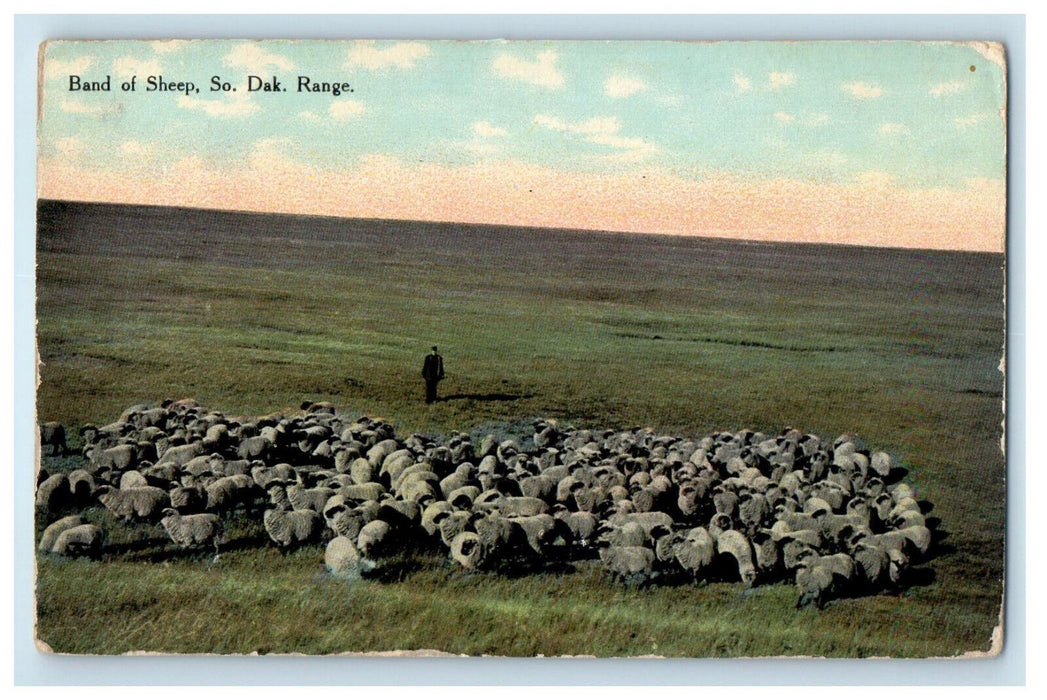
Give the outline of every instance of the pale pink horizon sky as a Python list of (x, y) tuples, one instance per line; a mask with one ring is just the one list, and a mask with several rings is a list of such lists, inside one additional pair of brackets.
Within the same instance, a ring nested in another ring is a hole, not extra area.
[(39, 194), (41, 198), (365, 218), (419, 220), (702, 236), (737, 239), (1004, 252), (1006, 196), (1001, 182), (971, 179), (963, 189), (905, 187), (883, 173), (861, 173), (849, 183), (804, 181), (786, 178), (743, 180), (726, 173), (710, 173), (694, 179), (661, 172), (618, 174), (571, 173), (529, 164), (488, 161), (467, 166), (411, 165), (380, 154), (361, 158), (356, 168), (335, 171), (297, 163), (261, 146), (243, 169), (232, 171), (213, 170), (198, 158), (185, 158), (164, 171), (147, 170), (101, 173), (42, 158), (39, 165)]

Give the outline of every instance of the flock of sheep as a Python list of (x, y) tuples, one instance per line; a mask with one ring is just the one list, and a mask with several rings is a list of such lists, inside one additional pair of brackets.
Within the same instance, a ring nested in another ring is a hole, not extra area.
[[(327, 540), (325, 562), (333, 574), (350, 577), (381, 567), (389, 558), (412, 550), (442, 548), (463, 570), (538, 570), (596, 558), (616, 580), (643, 582), (725, 580), (753, 585), (794, 579), (800, 593), (798, 606), (821, 606), (833, 598), (868, 594), (903, 587), (906, 568), (928, 558), (935, 537), (902, 469), (884, 452), (867, 452), (846, 435), (831, 441), (790, 429), (772, 436), (746, 430), (689, 439), (642, 429), (593, 431), (536, 420), (532, 437), (500, 440), (491, 434), (476, 442), (461, 432), (442, 440), (416, 435), (400, 440), (388, 422), (342, 416), (328, 403), (306, 403), (300, 414), (235, 420), (185, 400), (129, 407), (114, 424), (81, 428), (83, 466), (68, 473), (39, 473), (36, 506), (50, 520), (67, 511), (102, 505), (120, 519), (159, 522), (177, 546), (220, 549), (225, 542), (224, 521), (237, 510), (260, 520), (273, 543), (283, 549)], [(38, 550), (71, 556), (101, 554), (105, 533), (76, 514), (53, 521), (43, 532)], [(64, 454), (68, 451), (64, 427), (50, 422), (41, 427), (42, 449)]]

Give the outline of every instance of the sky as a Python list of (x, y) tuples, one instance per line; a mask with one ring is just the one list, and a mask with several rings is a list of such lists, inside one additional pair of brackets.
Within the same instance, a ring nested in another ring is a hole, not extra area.
[[(1002, 50), (995, 45), (903, 42), (586, 42), (100, 41), (48, 43), (42, 53), (37, 192), (47, 198), (377, 218), (436, 220), (776, 240), (1003, 252), (1005, 239), (1006, 89)], [(352, 86), (339, 95), (298, 91), (299, 76)], [(171, 83), (192, 81), (200, 91), (146, 91), (149, 75)], [(248, 91), (248, 75), (279, 81), (284, 92)], [(109, 77), (109, 91), (70, 90), (70, 76), (97, 83)], [(237, 90), (211, 92), (212, 75)], [(135, 91), (120, 89), (134, 77)]]

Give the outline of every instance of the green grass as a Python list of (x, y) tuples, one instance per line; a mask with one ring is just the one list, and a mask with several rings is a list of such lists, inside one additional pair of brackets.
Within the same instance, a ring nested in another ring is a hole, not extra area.
[[(423, 557), (397, 581), (346, 584), (325, 577), (319, 547), (286, 556), (262, 545), (237, 548), (220, 559), (176, 557), (157, 531), (107, 524), (111, 539), (133, 547), (102, 562), (39, 560), (39, 637), (59, 651), (117, 653), (127, 650), (320, 653), (407, 648), (478, 654), (938, 656), (987, 649), (1001, 601), (1005, 512), (1004, 460), (999, 450), (1002, 378), (998, 369), (1003, 337), (1001, 256), (776, 245), (389, 222), (367, 222), (46, 203), (41, 208), (38, 260), (38, 337), (42, 366), (38, 403), (40, 420), (107, 423), (132, 403), (190, 396), (224, 413), (254, 415), (295, 408), (305, 399), (335, 401), (345, 412), (390, 418), (403, 434), (524, 425), (534, 415), (600, 427), (646, 426), (687, 435), (748, 428), (777, 432), (787, 425), (828, 436), (848, 432), (903, 459), (920, 496), (931, 500), (948, 538), (920, 582), (902, 595), (839, 601), (822, 612), (794, 611), (795, 593), (788, 585), (759, 588), (748, 595), (730, 584), (630, 589), (612, 585), (597, 569), (514, 578), (461, 575), (438, 557)], [(432, 343), (441, 346), (449, 378), (439, 388), (448, 401), (424, 405), (420, 360)], [(262, 539), (245, 523), (244, 542)]]

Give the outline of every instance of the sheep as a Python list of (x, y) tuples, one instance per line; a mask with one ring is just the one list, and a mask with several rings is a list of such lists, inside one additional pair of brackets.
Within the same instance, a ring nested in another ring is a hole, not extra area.
[(62, 531), (57, 537), (51, 550), (55, 554), (74, 557), (83, 556), (96, 557), (101, 554), (102, 548), (103, 534), (100, 528), (93, 524), (81, 524)]
[(206, 485), (207, 500), (206, 511), (220, 513), (226, 513), (230, 512), (240, 505), (249, 509), (253, 506), (255, 497), (253, 480), (245, 475), (235, 475), (220, 478)]
[(47, 526), (43, 532), (38, 547), (38, 551), (43, 552), (50, 552), (53, 548), (58, 537), (61, 533), (67, 530), (84, 524), (83, 518), (79, 515), (72, 515), (60, 519)]
[(202, 442), (192, 442), (188, 444), (169, 447), (166, 451), (158, 455), (159, 457), (157, 464), (172, 464), (179, 467), (183, 466), (196, 457), (204, 454), (205, 450)]
[(136, 517), (142, 519), (153, 520), (157, 519), (164, 508), (170, 507), (170, 500), (168, 492), (158, 487), (148, 486), (138, 487), (124, 490), (116, 489), (106, 485), (99, 488), (97, 494), (100, 502), (117, 517), (121, 517), (128, 521)]
[(834, 579), (831, 570), (824, 566), (804, 567), (799, 569), (796, 574), (796, 583), (801, 595), (796, 604), (797, 608), (813, 606), (822, 609), (832, 593)]
[(81, 469), (77, 469), (72, 471), (68, 474), (69, 486), (73, 502), (79, 505), (85, 505), (91, 502), (95, 494), (97, 486), (94, 478), (87, 470)]
[(831, 597), (844, 591), (847, 586), (854, 584), (856, 569), (854, 560), (848, 555), (843, 553), (827, 556), (819, 556), (810, 551), (802, 559), (802, 564), (796, 575), (796, 581), (801, 594), (796, 606), (798, 608), (813, 605), (821, 609)]
[(452, 510), (448, 512), (435, 514), (432, 521), (435, 525), (440, 534), (440, 538), (444, 545), (450, 547), (454, 539), (459, 533), (464, 531), (472, 520), (473, 514), (469, 512)]
[(260, 489), (267, 490), (275, 482), (281, 483), (294, 481), (296, 477), (295, 471), (289, 464), (283, 463), (277, 464), (272, 467), (268, 467), (261, 461), (256, 460), (251, 462), (250, 474), (253, 480)]
[(123, 473), (120, 478), (119, 488), (125, 490), (131, 488), (141, 487), (150, 485), (146, 478), (139, 472), (135, 470), (131, 470)]
[(308, 489), (295, 484), (290, 484), (285, 487), (287, 496), (292, 505), (295, 510), (311, 510), (322, 513), (327, 502), (336, 492), (331, 489), (323, 487)]
[(324, 559), (326, 568), (334, 576), (350, 580), (357, 578), (361, 571), (361, 556), (352, 539), (344, 536), (336, 536), (326, 546)]
[(696, 527), (686, 532), (683, 540), (675, 545), (673, 555), (681, 568), (691, 576), (696, 578), (713, 563), (716, 552), (715, 542), (707, 530), (702, 527)]
[(539, 559), (545, 555), (545, 548), (553, 543), (557, 536), (561, 534), (566, 527), (559, 521), (546, 513), (527, 516), (510, 518), (510, 521), (524, 532), (527, 543), (532, 551)]
[(266, 510), (263, 516), (263, 523), (267, 533), (272, 541), (281, 549), (287, 549), (294, 546), (316, 542), (321, 538), (325, 525), (323, 517), (317, 512), (310, 510), (294, 511), (278, 509)]
[(63, 424), (56, 422), (45, 422), (40, 427), (40, 436), (41, 450), (46, 447), (51, 446), (51, 455), (65, 456), (70, 453), (66, 439), (66, 432)]
[(355, 541), (363, 527), (372, 519), (368, 517), (365, 511), (359, 508), (350, 508), (343, 504), (330, 507), (325, 511), (325, 520), (332, 531), (339, 536), (350, 538)]
[(752, 586), (756, 579), (756, 569), (754, 563), (754, 554), (752, 544), (743, 534), (735, 530), (728, 530), (721, 533), (716, 539), (716, 549), (721, 558), (729, 557), (732, 561), (729, 566), (732, 572), (737, 571), (739, 579), (748, 586)]
[(348, 498), (359, 500), (377, 500), (383, 496), (387, 492), (384, 486), (376, 482), (369, 482), (361, 484), (352, 484), (348, 486), (341, 487), (337, 492)]
[(271, 454), (274, 450), (274, 442), (266, 436), (259, 435), (246, 438), (240, 441), (236, 451), (237, 455), (242, 459), (251, 461), (258, 460), (265, 462), (269, 460)]
[(162, 512), (163, 516), (160, 522), (174, 543), (183, 549), (194, 546), (213, 545), (217, 559), (221, 544), (225, 542), (224, 530), (221, 519), (213, 513), (206, 513), (187, 515), (182, 515), (173, 508), (167, 508)]
[(37, 488), (35, 503), (36, 507), (50, 513), (63, 509), (70, 503), (72, 496), (68, 476), (64, 473), (57, 473), (46, 478)]
[(181, 486), (179, 485), (172, 488), (169, 492), (171, 507), (180, 513), (185, 514), (199, 513), (205, 510), (207, 505), (207, 492), (205, 487), (201, 485), (187, 486)]
[(633, 546), (621, 547), (608, 546), (600, 548), (599, 555), (603, 567), (609, 571), (615, 580), (626, 581), (639, 579), (644, 580), (653, 575), (656, 556), (654, 551), (648, 547)]
[(483, 565), (485, 559), (483, 546), (479, 533), (464, 531), (457, 534), (451, 542), (450, 547), (450, 557), (467, 571), (474, 571)]
[(431, 537), (436, 537), (439, 530), (436, 521), (437, 516), (441, 513), (450, 513), (455, 509), (448, 501), (434, 501), (426, 506), (421, 513), (420, 524), (423, 530)]
[(392, 553), (395, 545), (395, 536), (394, 529), (386, 521), (378, 519), (370, 521), (361, 529), (357, 539), (357, 548), (364, 559), (372, 560)]

